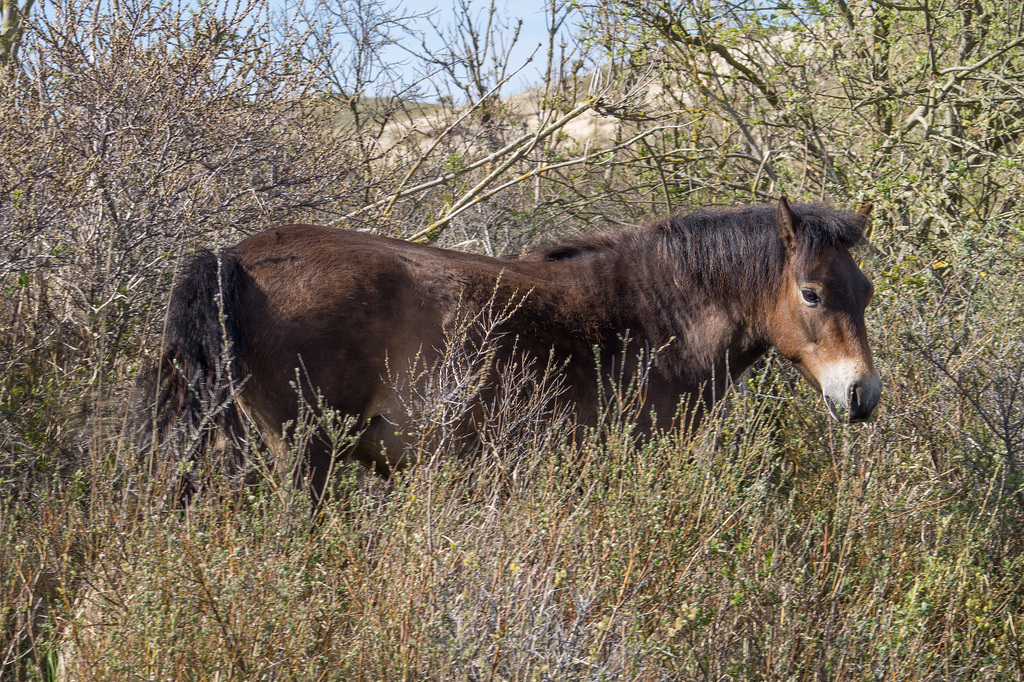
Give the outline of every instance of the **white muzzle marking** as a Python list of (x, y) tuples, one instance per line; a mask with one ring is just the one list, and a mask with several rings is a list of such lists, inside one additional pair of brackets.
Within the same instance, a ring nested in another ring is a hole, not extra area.
[(874, 406), (878, 403), (881, 392), (881, 382), (877, 371), (865, 372), (861, 363), (851, 360), (843, 360), (826, 364), (817, 378), (829, 412), (837, 421), (844, 422), (837, 413), (835, 408), (836, 404), (849, 413), (851, 406), (851, 398), (856, 390), (858, 404)]

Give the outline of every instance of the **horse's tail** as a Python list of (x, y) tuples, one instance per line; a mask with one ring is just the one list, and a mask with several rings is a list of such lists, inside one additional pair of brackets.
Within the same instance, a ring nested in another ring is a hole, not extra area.
[(239, 331), (239, 298), (241, 283), (241, 268), (231, 254), (203, 251), (192, 260), (172, 292), (166, 323), (164, 350), (159, 363), (140, 378), (139, 387), (141, 429), (144, 454), (151, 459), (151, 470), (167, 462), (179, 470), (177, 497), (185, 505), (199, 489), (203, 478), (199, 456), (207, 452), (219, 434), (225, 439), (221, 446), (231, 450), (230, 439), (237, 435), (241, 424), (235, 398), (243, 380), (238, 373), (238, 358), (243, 350), (243, 338)]

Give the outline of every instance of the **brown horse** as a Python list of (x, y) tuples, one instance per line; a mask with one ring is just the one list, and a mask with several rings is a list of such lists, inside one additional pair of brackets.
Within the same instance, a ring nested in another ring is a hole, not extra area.
[[(317, 389), (326, 405), (358, 419), (362, 436), (347, 456), (385, 473), (403, 465), (407, 432), (400, 403), (413, 381), (394, 380), (396, 370), (435, 363), (460, 316), (496, 306), (507, 312), (492, 339), (492, 360), (481, 401), (492, 399), (501, 389), (501, 367), (519, 356), (559, 370), (562, 399), (582, 424), (593, 424), (602, 408), (602, 375), (634, 366), (644, 352), (650, 359), (638, 430), (670, 428), (681, 415), (681, 400), (707, 407), (737, 377), (774, 345), (831, 404), (842, 406), (851, 422), (868, 418), (879, 402), (881, 387), (866, 336), (864, 313), (873, 289), (848, 250), (861, 239), (872, 205), (853, 213), (818, 205), (789, 205), (783, 196), (776, 205), (710, 210), (665, 219), (649, 227), (587, 237), (506, 260), (440, 249), (363, 233), (308, 225), (291, 225), (262, 232), (216, 254), (204, 253), (193, 261), (172, 294), (165, 354), (150, 380), (160, 385), (158, 426), (163, 429), (183, 419), (193, 435), (215, 424), (228, 427), (240, 406), (273, 446), (279, 445), (282, 425), (297, 418), (296, 375), (306, 390)], [(312, 490), (321, 492), (330, 463), (329, 446), (314, 439), (307, 448)]]

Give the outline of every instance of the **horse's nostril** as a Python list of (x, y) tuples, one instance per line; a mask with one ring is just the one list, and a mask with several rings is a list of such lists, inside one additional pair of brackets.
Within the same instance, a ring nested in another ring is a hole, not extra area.
[(859, 382), (854, 382), (850, 385), (849, 392), (849, 402), (848, 417), (850, 421), (862, 421), (868, 419), (873, 411), (876, 403), (870, 384), (866, 386)]

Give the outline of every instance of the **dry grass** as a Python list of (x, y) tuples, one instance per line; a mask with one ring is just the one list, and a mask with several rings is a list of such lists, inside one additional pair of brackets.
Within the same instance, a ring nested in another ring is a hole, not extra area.
[[(639, 447), (618, 431), (525, 451), (515, 449), (469, 462), (443, 453), (421, 453), (423, 465), (388, 485), (353, 471), (341, 474), (332, 500), (313, 523), (306, 493), (269, 484), (239, 491), (209, 491), (187, 512), (159, 511), (126, 491), (92, 490), (92, 502), (30, 526), (34, 552), (20, 552), (12, 565), (41, 571), (34, 590), (53, 589), (46, 616), (54, 629), (41, 646), (71, 679), (809, 679), (1015, 679), (1024, 665), (1017, 636), (1021, 563), (1014, 504), (990, 495), (999, 478), (995, 471), (987, 489), (964, 490), (947, 466), (933, 468), (920, 448), (892, 441), (881, 423), (856, 429), (824, 425), (821, 410), (801, 399), (780, 404), (734, 395), (729, 414), (707, 422), (689, 445), (667, 436)], [(793, 409), (811, 409), (816, 427), (787, 439), (779, 422)]]

